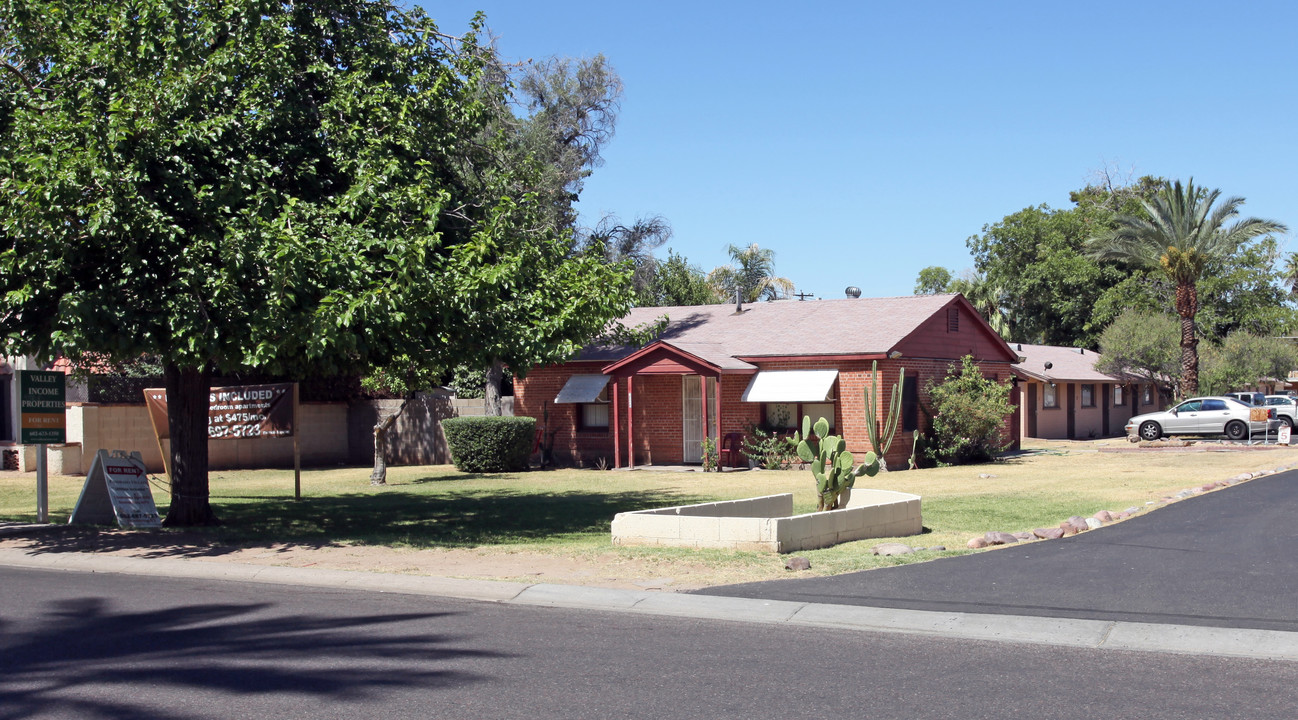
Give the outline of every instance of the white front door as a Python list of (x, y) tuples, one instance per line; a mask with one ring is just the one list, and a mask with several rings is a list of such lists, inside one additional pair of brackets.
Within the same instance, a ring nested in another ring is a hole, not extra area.
[[(683, 462), (689, 464), (702, 463), (703, 415), (703, 405), (701, 376), (682, 376)], [(715, 442), (718, 438), (716, 411), (716, 378), (709, 378), (707, 385), (708, 421), (710, 435)]]

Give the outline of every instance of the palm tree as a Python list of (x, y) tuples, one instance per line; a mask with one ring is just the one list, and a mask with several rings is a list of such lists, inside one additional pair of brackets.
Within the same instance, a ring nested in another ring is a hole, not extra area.
[(1005, 308), (1007, 294), (1001, 286), (992, 284), (981, 272), (967, 271), (958, 278), (951, 281), (948, 285), (948, 291), (962, 294), (983, 317), (997, 334), (1004, 338), (1009, 338), (1011, 334), (1010, 320)]
[(1285, 262), (1282, 277), (1289, 285), (1291, 295), (1298, 296), (1298, 252), (1294, 252), (1289, 254)]
[(788, 294), (794, 289), (794, 284), (790, 279), (774, 276), (773, 250), (760, 248), (756, 243), (744, 248), (732, 244), (727, 248), (733, 264), (716, 267), (708, 276), (708, 281), (725, 297), (733, 299), (738, 288), (744, 302), (755, 302), (762, 298), (776, 300), (781, 298), (781, 293)]
[(1172, 184), (1166, 184), (1149, 200), (1142, 202), (1145, 216), (1120, 215), (1113, 231), (1090, 238), (1086, 246), (1095, 259), (1125, 260), (1139, 266), (1160, 269), (1176, 286), (1175, 309), (1181, 319), (1181, 391), (1184, 397), (1198, 393), (1198, 359), (1195, 317), (1199, 309), (1197, 284), (1209, 262), (1227, 258), (1236, 252), (1241, 244), (1259, 236), (1286, 231), (1286, 227), (1278, 222), (1253, 218), (1241, 219), (1226, 227), (1226, 222), (1237, 217), (1244, 198), (1230, 197), (1217, 204), (1221, 191), (1195, 187), (1192, 178), (1184, 187), (1179, 180)]

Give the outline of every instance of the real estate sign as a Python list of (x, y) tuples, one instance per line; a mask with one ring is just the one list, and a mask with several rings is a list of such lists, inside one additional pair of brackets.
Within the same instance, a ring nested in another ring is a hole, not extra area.
[[(208, 439), (227, 439), (288, 437), (294, 435), (293, 383), (278, 383), (273, 384), (212, 388), (209, 397), (209, 412)], [(166, 389), (145, 389), (144, 394), (159, 439), (169, 439)]]
[(66, 375), (57, 371), (18, 371), (20, 428), (20, 442), (24, 444), (60, 444), (66, 442), (66, 423), (65, 412), (66, 390)]
[(152, 496), (143, 460), (138, 452), (126, 453), (119, 450), (111, 453), (101, 448), (96, 455), (68, 524), (110, 524), (115, 521), (122, 527), (160, 527), (161, 521)]

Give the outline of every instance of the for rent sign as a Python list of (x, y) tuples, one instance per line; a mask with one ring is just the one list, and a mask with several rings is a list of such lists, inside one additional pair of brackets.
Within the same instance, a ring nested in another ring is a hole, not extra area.
[[(293, 383), (288, 383), (217, 388), (211, 389), (209, 397), (209, 425), (208, 438), (213, 439), (227, 439), (279, 437), (288, 437), (294, 435)], [(146, 389), (144, 396), (160, 439), (168, 439), (167, 405), (165, 389)]]
[(20, 442), (24, 444), (60, 444), (66, 442), (65, 402), (66, 398), (66, 376), (60, 371), (18, 371), (20, 416)]

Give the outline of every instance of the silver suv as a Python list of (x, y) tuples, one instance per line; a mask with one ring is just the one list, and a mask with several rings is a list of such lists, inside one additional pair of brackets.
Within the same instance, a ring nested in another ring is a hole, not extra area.
[(1255, 391), (1248, 391), (1246, 392), (1235, 392), (1227, 393), (1223, 396), (1234, 398), (1246, 403), (1258, 406), (1264, 406), (1266, 397), (1264, 393)]

